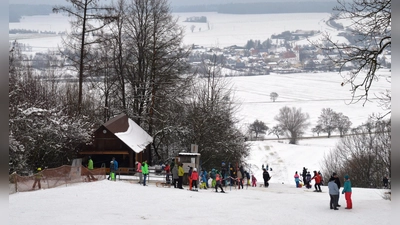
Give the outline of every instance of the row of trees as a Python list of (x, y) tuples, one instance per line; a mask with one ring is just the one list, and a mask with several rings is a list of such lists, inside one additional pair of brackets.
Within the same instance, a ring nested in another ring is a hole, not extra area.
[[(176, 155), (176, 153), (189, 148), (191, 144), (197, 144), (202, 155), (202, 166), (209, 168), (219, 166), (221, 161), (240, 162), (248, 153), (249, 149), (244, 140), (244, 136), (236, 127), (237, 121), (233, 115), (235, 110), (230, 86), (221, 77), (215, 62), (204, 64), (202, 74), (192, 73), (186, 59), (190, 51), (182, 46), (183, 28), (177, 25), (177, 20), (173, 18), (167, 0), (118, 0), (112, 5), (100, 5), (101, 1), (93, 0), (70, 0), (71, 6), (54, 7), (54, 11), (68, 13), (71, 17), (71, 31), (63, 41), (64, 45), (61, 51), (65, 60), (65, 67), (59, 70), (50, 66), (40, 72), (33, 70), (29, 61), (23, 60), (23, 56), (15, 43), (9, 54), (10, 100), (9, 132), (10, 146), (10, 171), (27, 172), (39, 166), (54, 167), (69, 163), (86, 144), (90, 144), (92, 132), (102, 123), (121, 113), (125, 113), (150, 134), (154, 139), (153, 143), (147, 147), (146, 152), (150, 163), (154, 163)], [(71, 71), (79, 77), (77, 82), (57, 82), (56, 78)]]
[[(308, 113), (304, 113), (299, 109), (293, 107), (291, 108), (286, 106), (281, 108), (278, 115), (274, 119), (279, 123), (271, 129), (262, 121), (257, 120), (250, 124), (248, 128), (250, 135), (255, 134), (256, 140), (260, 134), (273, 134), (279, 137), (286, 134), (290, 139), (290, 143), (293, 144), (297, 143), (297, 139), (303, 135), (310, 124), (308, 121), (309, 117)], [(318, 133), (318, 137), (320, 133), (327, 133), (329, 139), (333, 131), (338, 130), (342, 138), (350, 129), (352, 124), (348, 117), (340, 113), (336, 113), (330, 108), (323, 108), (321, 114), (318, 119), (317, 124), (312, 130), (313, 133)]]

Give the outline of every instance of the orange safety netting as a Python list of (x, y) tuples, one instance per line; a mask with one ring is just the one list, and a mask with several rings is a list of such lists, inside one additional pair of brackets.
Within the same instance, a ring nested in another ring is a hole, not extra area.
[(29, 191), (41, 189), (45, 189), (57, 187), (62, 185), (66, 185), (74, 183), (89, 182), (98, 180), (102, 180), (106, 178), (106, 168), (101, 168), (90, 170), (83, 166), (69, 166), (65, 165), (57, 168), (45, 169), (31, 176), (21, 176), (15, 173), (9, 175), (9, 181), (10, 189), (9, 193)]

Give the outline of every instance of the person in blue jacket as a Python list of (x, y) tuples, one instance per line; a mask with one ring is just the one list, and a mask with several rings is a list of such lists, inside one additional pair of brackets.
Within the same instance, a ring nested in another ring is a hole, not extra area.
[(344, 186), (342, 192), (342, 194), (345, 194), (346, 204), (347, 202), (347, 207), (344, 209), (352, 209), (352, 201), (351, 197), (352, 191), (351, 186), (351, 182), (349, 178), (349, 175), (346, 174), (344, 177), (345, 183), (344, 181)]
[[(110, 173), (112, 172), (114, 175), (114, 182), (116, 179), (116, 174), (118, 170), (118, 163), (115, 159), (115, 157), (113, 157), (111, 162), (113, 163), (110, 163)], [(111, 177), (111, 174), (110, 175)]]
[(202, 181), (205, 185), (205, 189), (209, 188), (207, 177), (207, 171), (203, 169), (202, 174), (201, 172), (201, 177)]

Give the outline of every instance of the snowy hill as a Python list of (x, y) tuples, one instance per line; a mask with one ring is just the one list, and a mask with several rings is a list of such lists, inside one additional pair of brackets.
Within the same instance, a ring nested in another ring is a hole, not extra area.
[(318, 138), (314, 139), (308, 139), (300, 140), (298, 145), (287, 144), (288, 141), (259, 141), (251, 142), (251, 150), (250, 156), (245, 160), (249, 165), (248, 169), (256, 176), (258, 182), (262, 182), (262, 164), (267, 165), (274, 170), (268, 172), (272, 177), (269, 183), (289, 184), (293, 184), (294, 180), (293, 178), (295, 171), (302, 172), (303, 167), (306, 167), (311, 173), (315, 170), (317, 171), (322, 170), (320, 164), (325, 154), (328, 154), (335, 146), (340, 139), (338, 138)]
[(390, 224), (391, 208), (391, 201), (383, 199), (384, 193), (388, 190), (376, 189), (353, 188), (353, 209), (349, 210), (344, 209), (346, 205), (344, 195), (340, 195), (339, 203), (342, 207), (337, 212), (329, 209), (329, 194), (326, 186), (322, 186), (322, 193), (317, 193), (304, 188), (295, 188), (293, 177), (295, 170), (301, 170), (303, 166), (313, 170), (319, 169), (319, 163), (324, 155), (333, 147), (338, 139), (308, 139), (300, 141), (299, 145), (291, 145), (274, 141), (264, 141), (252, 142), (251, 152), (248, 161), (259, 182), (263, 182), (259, 167), (264, 163), (268, 163), (273, 168), (271, 184), (268, 188), (260, 187), (248, 187), (244, 189), (225, 188), (226, 194), (216, 193), (213, 189), (201, 190), (195, 192), (171, 188), (157, 187), (153, 181), (146, 187), (140, 185), (135, 181), (112, 181), (104, 180), (95, 182), (76, 184), (50, 189), (18, 193), (9, 195), (9, 218), (12, 224), (16, 225), (37, 224), (45, 225), (96, 224), (117, 224), (121, 225), (142, 224), (160, 224), (165, 225), (181, 223), (210, 225), (221, 224), (304, 224), (311, 225), (330, 224)]

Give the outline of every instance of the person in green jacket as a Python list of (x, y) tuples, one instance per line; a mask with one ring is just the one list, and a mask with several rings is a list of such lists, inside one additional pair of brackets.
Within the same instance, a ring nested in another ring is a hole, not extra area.
[(93, 170), (93, 159), (92, 161), (91, 156), (89, 156), (88, 164), (88, 168), (89, 170)]
[(93, 180), (94, 181), (98, 180), (95, 178), (90, 170), (93, 170), (94, 169), (93, 164), (93, 159), (92, 161), (91, 156), (89, 156), (88, 164), (87, 167), (89, 171), (87, 173), (87, 177), (89, 182)]
[(344, 177), (344, 181), (345, 180), (342, 192), (342, 194), (345, 194), (346, 204), (347, 202), (347, 207), (344, 209), (352, 209), (352, 201), (351, 197), (352, 191), (351, 186), (351, 182), (349, 178), (349, 175), (346, 174)]
[(180, 163), (178, 167), (178, 187), (179, 189), (183, 189), (183, 185), (182, 187), (183, 181), (184, 171), (183, 167), (183, 163)]
[(144, 161), (142, 164), (142, 169), (143, 179), (144, 177), (143, 182), (143, 186), (146, 186), (146, 183), (147, 177), (149, 173), (147, 161)]

